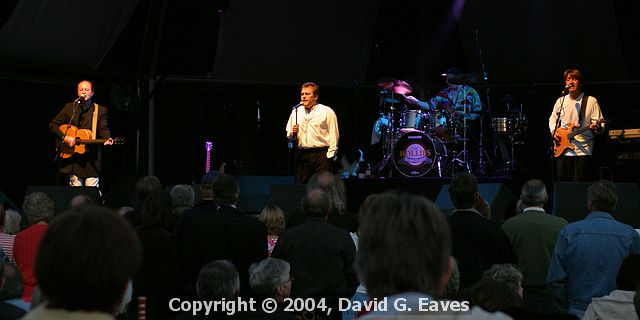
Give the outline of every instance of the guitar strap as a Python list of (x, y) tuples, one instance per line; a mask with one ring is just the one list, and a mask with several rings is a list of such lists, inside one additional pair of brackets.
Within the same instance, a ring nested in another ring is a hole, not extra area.
[(96, 103), (94, 103), (94, 110), (92, 122), (92, 131), (91, 129), (92, 135), (92, 139), (96, 139), (97, 127), (97, 121), (98, 117), (99, 105)]
[(586, 111), (587, 105), (587, 103), (589, 96), (585, 94), (582, 99), (580, 105), (579, 122), (582, 128), (583, 123), (582, 120), (584, 119)]

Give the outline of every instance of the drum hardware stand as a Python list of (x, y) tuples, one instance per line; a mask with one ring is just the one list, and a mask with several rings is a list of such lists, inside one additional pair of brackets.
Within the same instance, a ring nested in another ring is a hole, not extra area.
[(467, 104), (466, 99), (463, 103), (463, 150), (456, 155), (455, 150), (453, 152), (453, 158), (447, 167), (451, 167), (451, 176), (455, 175), (455, 163), (459, 164), (464, 167), (466, 172), (471, 173), (471, 167), (468, 160), (467, 139), (467, 121), (466, 117), (467, 113), (466, 108), (467, 110)]
[[(395, 130), (394, 125), (394, 114), (395, 108), (392, 102), (390, 107), (389, 118), (389, 125), (387, 126), (383, 143), (383, 159), (372, 169), (377, 174), (381, 173), (385, 168), (389, 166), (393, 156), (393, 140), (394, 142), (393, 135)], [(389, 168), (389, 172), (388, 177), (391, 177), (393, 170), (390, 166)]]

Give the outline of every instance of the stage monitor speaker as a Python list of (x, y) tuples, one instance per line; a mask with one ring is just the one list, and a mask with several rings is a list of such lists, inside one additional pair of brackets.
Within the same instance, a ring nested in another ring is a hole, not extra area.
[(240, 193), (239, 197), (238, 208), (249, 214), (259, 214), (268, 202), (270, 192), (270, 188), (272, 185), (293, 184), (294, 180), (293, 176), (236, 176), (240, 187)]
[[(515, 205), (516, 199), (512, 192), (502, 183), (483, 183), (478, 185), (478, 191), (483, 198), (489, 203), (491, 210), (491, 219), (497, 223), (501, 223), (505, 217), (510, 216), (510, 212), (515, 210)], [(441, 210), (445, 216), (449, 216), (454, 207), (449, 194), (449, 184), (442, 186), (435, 203)]]
[(13, 203), (0, 189), (0, 204), (3, 204), (4, 208), (7, 209), (13, 209), (19, 211), (21, 211), (19, 207), (14, 204), (16, 203)]
[(84, 195), (88, 196), (93, 200), (94, 204), (101, 205), (102, 203), (102, 198), (99, 192), (98, 188), (92, 187), (49, 186), (36, 186), (30, 185), (26, 187), (25, 197), (31, 193), (36, 192), (42, 192), (48, 195), (55, 203), (55, 213), (61, 213), (69, 208), (69, 204), (72, 198), (78, 195)]
[[(593, 183), (589, 182), (558, 182), (554, 183), (552, 214), (565, 218), (569, 223), (574, 222), (585, 218), (587, 214), (587, 189)], [(617, 204), (613, 214), (616, 220), (627, 224), (635, 228), (640, 227), (640, 203), (639, 188), (637, 183), (616, 183), (618, 196)]]
[(268, 200), (268, 204), (277, 206), (283, 210), (287, 219), (297, 210), (302, 208), (301, 204), (302, 200), (306, 194), (306, 185), (298, 184), (275, 184), (270, 186)]

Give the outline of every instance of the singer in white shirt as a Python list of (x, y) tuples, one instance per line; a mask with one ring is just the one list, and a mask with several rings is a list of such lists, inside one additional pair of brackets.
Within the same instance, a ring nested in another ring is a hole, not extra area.
[(315, 173), (327, 170), (332, 172), (332, 164), (337, 152), (338, 147), (339, 133), (337, 118), (333, 110), (329, 107), (317, 102), (318, 98), (319, 86), (311, 82), (307, 82), (302, 85), (300, 97), (301, 101), (299, 105), (295, 107), (290, 116), (286, 128), (287, 134), (287, 138), (297, 143), (297, 158), (295, 178), (296, 183), (307, 183), (310, 177)]
[(572, 124), (576, 124), (580, 127), (573, 130), (584, 128), (582, 133), (568, 140), (574, 149), (566, 148), (557, 159), (557, 181), (582, 181), (589, 182), (593, 180), (593, 161), (592, 157), (595, 133), (600, 133), (604, 132), (603, 116), (596, 98), (590, 95), (585, 103), (584, 99), (587, 95), (582, 90), (582, 72), (578, 69), (566, 69), (564, 73), (565, 89), (561, 97), (557, 99), (549, 119), (548, 126), (555, 142), (567, 137), (560, 137), (561, 130), (555, 128), (567, 128)]

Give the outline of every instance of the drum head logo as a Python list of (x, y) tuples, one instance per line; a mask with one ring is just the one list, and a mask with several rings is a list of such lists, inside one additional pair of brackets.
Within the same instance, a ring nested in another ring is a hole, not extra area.
[(407, 146), (406, 150), (401, 150), (400, 154), (401, 158), (401, 161), (407, 164), (414, 166), (418, 166), (424, 164), (430, 164), (433, 160), (427, 157), (431, 156), (432, 150), (426, 148), (422, 145), (418, 143), (414, 143)]

